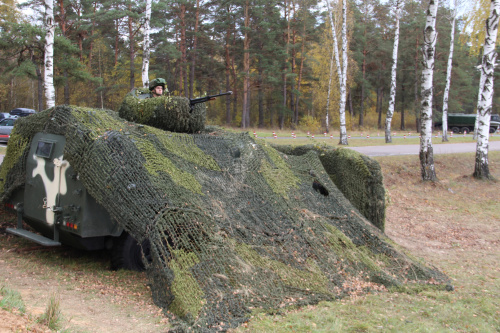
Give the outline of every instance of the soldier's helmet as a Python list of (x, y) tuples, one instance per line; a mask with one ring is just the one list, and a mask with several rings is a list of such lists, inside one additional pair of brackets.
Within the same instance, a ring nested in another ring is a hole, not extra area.
[(149, 90), (151, 91), (157, 86), (162, 86), (165, 91), (166, 82), (165, 79), (161, 78), (157, 78), (151, 81), (150, 80), (149, 86)]

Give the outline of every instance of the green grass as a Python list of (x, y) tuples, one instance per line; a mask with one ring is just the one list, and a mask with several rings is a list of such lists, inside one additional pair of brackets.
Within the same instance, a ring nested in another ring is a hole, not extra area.
[(10, 311), (14, 309), (24, 314), (26, 310), (25, 305), (20, 294), (20, 293), (5, 286), (0, 287), (0, 294), (2, 297), (0, 300), (0, 308)]
[(58, 330), (60, 327), (62, 319), (60, 307), (60, 299), (53, 294), (50, 297), (49, 302), (45, 311), (39, 318), (39, 322), (48, 327), (52, 330)]

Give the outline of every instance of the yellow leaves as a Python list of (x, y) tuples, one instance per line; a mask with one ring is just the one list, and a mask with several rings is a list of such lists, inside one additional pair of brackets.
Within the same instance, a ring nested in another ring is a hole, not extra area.
[[(480, 54), (485, 40), (486, 21), (490, 13), (490, 5), (491, 1), (483, 0), (476, 1), (473, 9), (468, 11), (465, 18), (463, 31), (468, 32), (460, 34), (460, 42), (463, 44), (471, 44), (470, 53), (472, 56), (476, 56)], [(496, 39), (500, 38), (500, 33)]]

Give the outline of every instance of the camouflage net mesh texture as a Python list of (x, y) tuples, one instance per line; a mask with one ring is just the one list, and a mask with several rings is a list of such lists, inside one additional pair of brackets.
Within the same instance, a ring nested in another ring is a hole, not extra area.
[[(359, 213), (337, 188), (324, 168), (316, 150), (297, 156), (285, 155), (246, 134), (206, 131), (194, 135), (169, 132), (123, 120), (115, 112), (69, 106), (59, 106), (21, 120), (16, 124), (0, 174), (4, 175), (2, 201), (24, 182), (22, 156), (26, 156), (32, 136), (39, 131), (65, 135), (66, 143), (64, 157), (78, 173), (88, 192), (104, 207), (119, 224), (141, 243), (145, 238), (150, 239), (152, 262), (146, 266), (154, 300), (172, 320), (176, 331), (192, 330), (203, 332), (226, 330), (247, 321), (253, 312), (331, 300), (350, 294), (394, 286), (428, 286), (442, 288), (448, 280), (446, 276), (408, 256)], [(315, 180), (322, 185), (324, 191), (318, 191), (312, 186)]]
[(377, 227), (383, 231), (385, 230), (385, 192), (380, 165), (374, 160), (365, 155), (355, 152), (354, 150), (342, 148), (334, 149), (324, 144), (322, 145), (306, 145), (300, 146), (278, 145), (273, 145), (274, 148), (288, 155), (303, 155), (311, 151), (316, 151), (321, 162), (326, 171), (336, 186), (357, 209), (371, 222)]
[(191, 108), (187, 98), (171, 96), (167, 95), (153, 98), (139, 99), (138, 96), (142, 94), (149, 93), (149, 89), (138, 88), (127, 94), (118, 111), (120, 117), (126, 120), (142, 124), (153, 126), (164, 130), (182, 133), (195, 133), (203, 130), (206, 117), (206, 108), (204, 103), (196, 104)]

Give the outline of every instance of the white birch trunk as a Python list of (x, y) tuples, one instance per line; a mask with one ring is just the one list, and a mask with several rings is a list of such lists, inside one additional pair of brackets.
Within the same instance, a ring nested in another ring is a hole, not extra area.
[(342, 74), (340, 68), (340, 64), (337, 38), (335, 26), (335, 21), (333, 18), (333, 6), (330, 6), (329, 0), (327, 2), (329, 16), (329, 20), (331, 25), (333, 44), (332, 42), (332, 52), (330, 64), (330, 71), (329, 80), (327, 101), (326, 110), (326, 128), (329, 133), (329, 107), (330, 101), (331, 87), (333, 72), (333, 64), (334, 58), (336, 62), (339, 84), (342, 80)]
[(393, 52), (393, 56), (392, 58), (393, 62), (391, 72), (391, 78), (390, 95), (389, 104), (386, 116), (385, 127), (385, 143), (392, 143), (391, 131), (391, 127), (392, 119), (394, 113), (396, 93), (396, 82), (397, 64), (398, 56), (399, 34), (399, 26), (401, 7), (401, 0), (397, 0), (396, 3), (395, 13), (396, 19), (395, 34)]
[(146, 0), (146, 9), (144, 27), (144, 35), (143, 56), (142, 77), (143, 87), (148, 89), (149, 81), (149, 73), (150, 51), (150, 24), (151, 12), (152, 0)]
[[(451, 82), (452, 62), (453, 58), (454, 46), (454, 38), (455, 26), (457, 11), (457, 1), (455, 0), (454, 7), (452, 11), (451, 29), (450, 42), (450, 48), (447, 67), (446, 84), (443, 97), (443, 104), (442, 127), (442, 141), (444, 142), (448, 141), (448, 124), (447, 120), (448, 108), (448, 103), (449, 93)], [(450, 0), (451, 4), (454, 0)]]
[(47, 109), (55, 106), (55, 90), (53, 82), (54, 64), (53, 65), (54, 51), (54, 37), (55, 29), (53, 7), (53, 0), (45, 0), (45, 16), (44, 20), (46, 33), (46, 37), (44, 51), (45, 55), (44, 56), (44, 86)]
[(481, 68), (480, 90), (478, 95), (477, 114), (477, 140), (474, 176), (476, 178), (490, 178), (488, 158), (490, 121), (493, 95), (494, 70), (497, 54), (495, 50), (496, 44), (500, 11), (500, 0), (492, 0), (490, 6), (490, 14), (486, 22), (486, 31)]
[(436, 17), (438, 6), (438, 0), (430, 0), (428, 9), (424, 34), (424, 43), (422, 47), (423, 59), (423, 66), (421, 82), (421, 118), (420, 159), (422, 178), (425, 182), (427, 180), (434, 181), (437, 179), (434, 167), (432, 139), (432, 115), (433, 93), (433, 74), (435, 54), (435, 46), (437, 37), (437, 33), (435, 28), (436, 22)]
[(326, 111), (325, 121), (326, 127), (326, 133), (329, 133), (329, 117), (330, 109), (329, 111), (330, 105), (330, 100), (332, 81), (333, 72), (334, 52), (332, 48), (332, 51), (330, 65), (329, 77), (328, 90), (327, 96)]
[(340, 84), (340, 104), (339, 108), (340, 120), (340, 137), (339, 144), (348, 145), (346, 129), (346, 118), (345, 114), (346, 96), (347, 65), (348, 64), (347, 51), (347, 1), (343, 0), (342, 9), (343, 20), (342, 27), (342, 62), (343, 60), (342, 69), (342, 80)]

